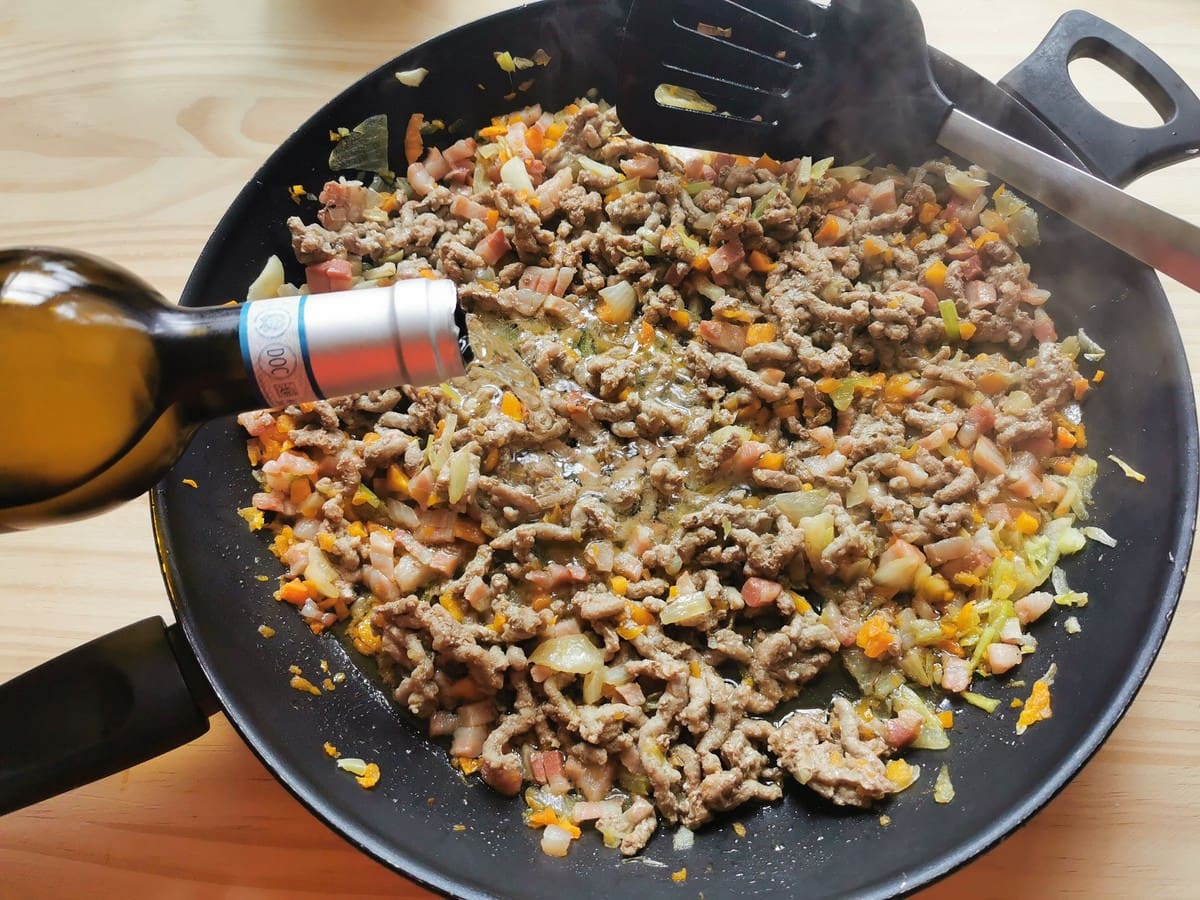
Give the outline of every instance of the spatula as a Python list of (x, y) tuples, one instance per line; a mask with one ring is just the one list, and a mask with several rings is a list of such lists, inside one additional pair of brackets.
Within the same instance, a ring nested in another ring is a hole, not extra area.
[(633, 0), (621, 48), (618, 110), (623, 124), (635, 137), (654, 142), (753, 155), (766, 153), (783, 159), (803, 153), (836, 155), (845, 163), (873, 153), (876, 160), (911, 160), (934, 143), (986, 169), (989, 173), (1136, 258), (1200, 291), (1200, 229), (957, 110), (934, 81), (921, 18), (909, 0)]

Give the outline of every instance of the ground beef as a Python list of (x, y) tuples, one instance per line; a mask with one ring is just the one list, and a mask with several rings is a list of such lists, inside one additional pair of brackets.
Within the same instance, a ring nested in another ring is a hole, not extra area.
[[(295, 602), (316, 633), (344, 619), (359, 650), (374, 654), (398, 704), (453, 737), (458, 764), (502, 793), (557, 805), (622, 793), (595, 825), (625, 855), (641, 850), (662, 821), (694, 828), (744, 803), (777, 801), (785, 773), (838, 805), (864, 806), (893, 792), (881, 722), (916, 721), (888, 695), (866, 698), (862, 717), (840, 696), (829, 711), (799, 711), (775, 726), (781, 708), (845, 652), (891, 676), (931, 684), (963, 648), (966, 603), (987, 600), (993, 558), (1008, 566), (1054, 515), (1059, 496), (1091, 484), (1073, 477), (1088, 466), (1075, 403), (1085, 394), (1072, 346), (1057, 344), (1039, 291), (1006, 228), (947, 189), (948, 162), (803, 177), (802, 164), (716, 155), (686, 160), (625, 134), (611, 106), (587, 99), (556, 115), (533, 108), (492, 127), (492, 147), (420, 195), (423, 180), (327, 183), (316, 215), (288, 219), (296, 259), (309, 268), (335, 258), (385, 284), (404, 277), (441, 276), (457, 282), (479, 364), (449, 386), (386, 390), (242, 416), (261, 487), (243, 516), (268, 530), (287, 575), (279, 598)], [(509, 158), (524, 158), (533, 193), (503, 182), (462, 197)], [(948, 336), (947, 303), (953, 305), (961, 333)], [(1037, 340), (1029, 365), (1017, 357)]]

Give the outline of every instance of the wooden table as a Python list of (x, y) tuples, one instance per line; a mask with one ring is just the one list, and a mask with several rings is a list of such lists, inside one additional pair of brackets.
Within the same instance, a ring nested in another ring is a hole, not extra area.
[[(170, 296), (177, 295), (206, 238), (232, 198), (270, 151), (327, 98), (372, 68), (427, 36), (513, 3), (509, 0), (410, 0), (390, 5), (366, 0), (221, 0), (118, 4), (90, 0), (6, 4), (0, 24), (0, 245), (51, 243), (102, 254), (135, 270)], [(0, 899), (121, 896), (172, 897), (428, 896), (413, 885), (361, 855), (313, 819), (261, 766), (221, 716), (203, 739), (156, 760), (0, 820)], [(1037, 896), (1197, 896), (1194, 854), (1200, 835), (1200, 587), (1193, 579), (1148, 684), (1115, 734), (1085, 771), (1030, 825), (990, 853), (928, 891), (927, 898)], [(86, 640), (147, 615), (171, 617), (154, 553), (144, 498), (93, 520), (0, 538), (0, 607), (9, 613), (0, 635), (0, 681)], [(932, 43), (996, 80), (1033, 48), (1058, 15), (1073, 5), (1067, 0), (926, 0), (920, 2)], [(1200, 87), (1200, 4), (1190, 0), (1091, 0), (1088, 7), (1152, 45), (1189, 82)], [(1200, 222), (1200, 171), (1193, 163), (1157, 173), (1134, 186), (1134, 194)], [(1101, 107), (1138, 124), (1156, 122), (1150, 108), (1117, 76), (1102, 77), (1092, 68), (1078, 72)], [(1188, 290), (1167, 284), (1194, 370), (1200, 370), (1200, 304)]]

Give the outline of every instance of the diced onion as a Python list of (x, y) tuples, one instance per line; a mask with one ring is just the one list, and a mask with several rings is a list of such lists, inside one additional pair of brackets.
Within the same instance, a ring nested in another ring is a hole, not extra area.
[(856, 182), (861, 180), (870, 174), (870, 170), (862, 166), (846, 165), (827, 169), (825, 174), (830, 177), (849, 183)]
[(349, 772), (356, 776), (361, 776), (366, 773), (368, 764), (364, 760), (357, 758), (341, 757), (336, 760), (336, 764), (340, 770)]
[(282, 263), (277, 255), (271, 255), (266, 262), (262, 270), (248, 288), (246, 300), (251, 301), (278, 296), (278, 291), (284, 283), (284, 271)]
[(621, 176), (616, 169), (585, 156), (580, 156), (576, 158), (580, 168), (598, 176), (609, 179), (619, 179)]
[(973, 201), (977, 199), (988, 185), (987, 180), (975, 178), (963, 171), (948, 166), (945, 175), (945, 179), (950, 188), (956, 195), (964, 200)]
[(857, 506), (867, 501), (870, 495), (869, 486), (869, 480), (865, 472), (860, 471), (857, 475), (855, 481), (847, 493), (845, 501), (845, 505), (847, 509)]
[(803, 530), (805, 551), (811, 565), (817, 565), (825, 548), (834, 541), (835, 533), (832, 513), (824, 512), (818, 515), (801, 519), (797, 524)]
[(534, 187), (530, 178), (524, 162), (520, 157), (514, 156), (502, 165), (500, 171), (501, 180), (518, 190), (523, 190), (530, 194), (534, 194)]
[(695, 592), (677, 598), (666, 605), (660, 614), (659, 619), (664, 624), (686, 623), (703, 616), (713, 609), (709, 600), (702, 592)]
[(949, 773), (948, 766), (944, 763), (940, 769), (935, 781), (933, 793), (933, 797), (934, 801), (940, 804), (948, 804), (955, 798), (955, 790), (952, 784)]
[(415, 69), (396, 72), (394, 77), (404, 85), (410, 87), (418, 87), (423, 81), (428, 74), (428, 68), (420, 67)]
[(470, 471), (471, 455), (467, 447), (462, 447), (451, 456), (448, 490), (448, 498), (450, 503), (456, 503), (463, 498)]
[(1134, 469), (1120, 458), (1110, 454), (1108, 458), (1119, 466), (1127, 477), (1132, 479), (1140, 483), (1145, 483), (1146, 476)]
[(334, 598), (339, 596), (340, 592), (337, 586), (338, 574), (322, 550), (317, 545), (311, 545), (308, 552), (308, 564), (304, 571), (304, 578), (315, 586), (325, 597)]
[(1082, 329), (1078, 329), (1077, 339), (1083, 351), (1084, 358), (1093, 362), (1098, 362), (1102, 360), (1106, 353), (1105, 349), (1088, 336)]
[[(776, 507), (794, 524), (799, 524), (802, 519), (818, 515), (824, 511), (829, 498), (829, 490), (817, 488), (809, 491), (786, 492), (775, 495), (774, 500)], [(861, 472), (860, 477), (865, 478)]]
[(605, 682), (605, 668), (602, 666), (585, 674), (583, 681), (583, 689), (582, 693), (584, 702), (588, 704), (594, 704), (600, 700)]
[(1101, 528), (1093, 526), (1088, 526), (1080, 529), (1081, 533), (1086, 537), (1096, 542), (1111, 548), (1117, 546), (1117, 540)]
[(664, 83), (657, 86), (654, 93), (655, 101), (660, 105), (680, 109), (710, 113), (717, 112), (717, 106), (704, 98), (693, 89)]
[(672, 841), (672, 848), (676, 851), (686, 851), (691, 849), (694, 844), (694, 832), (684, 826), (680, 826), (678, 830), (674, 833)]
[(597, 307), (596, 314), (605, 324), (615, 325), (627, 322), (632, 318), (637, 299), (637, 294), (633, 285), (626, 281), (619, 281), (598, 291), (601, 302)]
[(545, 641), (534, 650), (530, 657), (531, 662), (538, 664), (559, 672), (583, 674), (599, 670), (604, 666), (604, 654), (583, 634), (571, 634), (554, 637)]
[(557, 825), (548, 825), (543, 830), (541, 842), (541, 848), (544, 853), (551, 856), (561, 858), (567, 856), (572, 838), (571, 834), (563, 828)]

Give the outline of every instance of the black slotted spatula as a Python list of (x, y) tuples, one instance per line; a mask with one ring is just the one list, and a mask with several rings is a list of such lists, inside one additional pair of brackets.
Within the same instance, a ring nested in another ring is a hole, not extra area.
[(630, 134), (652, 142), (780, 158), (806, 153), (837, 156), (845, 163), (871, 154), (877, 161), (912, 160), (934, 143), (968, 160), (1108, 242), (1196, 290), (1200, 290), (1200, 229), (1015, 139), (956, 109), (934, 81), (921, 18), (908, 0), (633, 0), (621, 45), (618, 114)]

